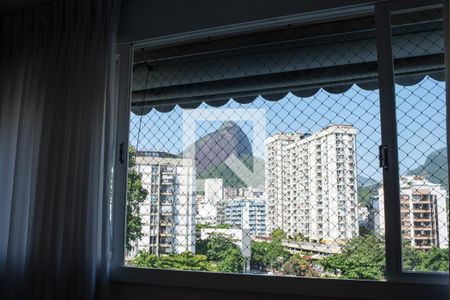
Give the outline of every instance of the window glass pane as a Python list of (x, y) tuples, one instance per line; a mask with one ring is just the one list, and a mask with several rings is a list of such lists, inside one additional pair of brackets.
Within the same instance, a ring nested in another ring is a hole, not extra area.
[[(130, 182), (129, 196), (134, 200), (138, 193), (143, 201), (133, 215), (141, 218), (141, 238), (131, 240), (127, 263), (141, 266), (195, 270), (322, 277), (384, 279), (384, 246), (383, 233), (377, 230), (378, 211), (373, 208), (381, 180), (377, 156), (377, 147), (380, 142), (378, 91), (364, 91), (356, 85), (345, 93), (336, 95), (321, 91), (312, 97), (301, 99), (290, 93), (277, 102), (269, 102), (259, 98), (250, 104), (240, 104), (233, 101), (217, 109), (204, 104), (194, 110), (184, 110), (178, 107), (170, 112), (162, 113), (155, 110), (144, 116), (131, 115), (130, 148), (133, 157), (130, 175), (138, 177)], [(194, 143), (183, 144), (184, 134), (194, 134)], [(190, 147), (195, 147), (194, 157), (182, 153)], [(185, 133), (186, 122), (196, 127)], [(265, 137), (258, 141), (254, 135)], [(243, 114), (238, 121), (235, 114)], [(232, 161), (235, 155), (239, 162)]]
[[(158, 60), (135, 64), (134, 104), (130, 118), (127, 242), (126, 264), (132, 266), (167, 269), (289, 276), (383, 280), (385, 276), (384, 233), (381, 228), (378, 194), (383, 182), (377, 156), (380, 139), (379, 95), (376, 84), (376, 54), (372, 30), (354, 40), (336, 41), (336, 49), (295, 47), (286, 52), (280, 51), (248, 58), (246, 53), (218, 59), (215, 55), (204, 60), (190, 57), (167, 64)], [(190, 108), (184, 97), (203, 94), (211, 94)], [(305, 65), (311, 68), (307, 73), (291, 73)], [(163, 98), (179, 100), (167, 105)], [(305, 83), (315, 76), (314, 87)], [(225, 100), (218, 101), (219, 89), (223, 96)], [(275, 85), (278, 93), (268, 92)], [(234, 74), (234, 81), (226, 81)], [(227, 95), (241, 93), (234, 98)]]
[[(396, 93), (399, 169), (400, 177), (399, 181), (400, 189), (403, 269), (407, 271), (434, 272), (448, 272), (448, 181), (446, 113), (446, 94), (443, 69), (443, 44), (442, 9), (424, 9), (412, 12), (397, 14), (393, 16), (394, 24), (393, 33), (394, 37), (402, 34), (410, 28), (420, 26), (429, 30), (425, 33), (421, 32), (408, 35), (408, 39), (393, 39), (394, 57), (401, 57), (402, 55), (415, 56), (417, 51), (423, 52), (427, 55), (415, 59), (426, 68), (435, 69), (427, 74), (421, 73), (419, 68), (416, 76), (401, 80), (401, 75), (397, 75)], [(410, 62), (398, 58), (395, 64), (396, 74)], [(395, 22), (401, 18), (402, 22)]]

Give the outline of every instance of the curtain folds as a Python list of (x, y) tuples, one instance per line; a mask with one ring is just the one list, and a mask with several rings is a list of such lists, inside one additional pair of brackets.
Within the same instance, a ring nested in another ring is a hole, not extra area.
[(6, 15), (0, 17), (0, 299), (98, 299), (105, 295), (108, 278), (109, 220), (110, 188), (114, 139), (116, 103), (112, 94), (112, 71), (114, 67), (116, 33), (118, 20), (119, 0), (66, 0)]

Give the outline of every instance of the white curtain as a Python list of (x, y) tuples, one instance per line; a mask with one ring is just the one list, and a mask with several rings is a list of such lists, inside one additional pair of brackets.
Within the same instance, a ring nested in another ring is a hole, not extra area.
[(116, 105), (112, 92), (112, 73), (115, 55), (115, 39), (118, 20), (119, 0), (65, 0), (43, 5), (38, 7), (0, 16), (0, 299), (99, 299), (105, 295), (108, 280), (109, 208), (109, 192), (112, 173), (113, 137)]

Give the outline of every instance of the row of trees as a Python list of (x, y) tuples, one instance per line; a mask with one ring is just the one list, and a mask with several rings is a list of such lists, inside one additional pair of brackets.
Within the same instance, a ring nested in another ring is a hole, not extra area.
[[(277, 230), (272, 235), (272, 241), (252, 242), (252, 247), (251, 266), (255, 269), (286, 275), (290, 275), (314, 277), (334, 277), (352, 279), (358, 279), (381, 280), (385, 278), (385, 243), (383, 238), (374, 234), (368, 234), (357, 237), (353, 239), (343, 247), (341, 254), (335, 254), (313, 262), (310, 256), (297, 253), (292, 255), (286, 251), (282, 244), (282, 239), (286, 236)], [(448, 249), (442, 249), (435, 247), (427, 251), (422, 251), (411, 248), (406, 242), (403, 247), (403, 266), (405, 270), (424, 272), (445, 272), (449, 271)]]
[[(331, 274), (339, 277), (353, 279), (367, 279), (380, 280), (385, 277), (385, 247), (384, 239), (380, 236), (372, 234), (367, 234), (355, 238), (345, 245), (341, 254), (333, 255), (325, 258), (317, 262), (327, 271)], [(422, 251), (411, 248), (409, 244), (405, 242), (403, 246), (403, 266), (405, 270), (424, 272), (448, 272), (449, 268), (448, 249), (442, 249), (434, 247), (426, 251)]]
[(252, 251), (250, 264), (252, 268), (261, 271), (270, 272), (274, 274), (284, 275), (299, 276), (317, 277), (320, 275), (312, 263), (311, 257), (303, 255), (299, 253), (292, 254), (285, 250), (284, 246), (282, 244), (281, 240), (271, 240), (273, 241), (252, 242)]
[[(287, 251), (283, 245), (283, 239), (286, 239), (286, 234), (280, 229), (275, 229), (271, 235), (271, 240), (259, 242), (253, 241), (251, 245), (251, 262), (250, 260), (251, 267), (260, 271), (270, 272), (275, 274), (295, 276), (319, 277), (319, 274), (314, 265), (310, 256), (304, 255), (300, 253), (291, 254), (291, 253)], [(292, 239), (298, 241), (303, 241), (304, 237), (300, 235)]]
[[(267, 272), (279, 275), (317, 277), (326, 277), (356, 279), (381, 280), (385, 278), (385, 254), (384, 241), (382, 237), (371, 234), (360, 236), (353, 239), (343, 247), (342, 253), (329, 256), (319, 260), (313, 261), (311, 256), (298, 253), (292, 254), (286, 250), (282, 243), (286, 235), (278, 230), (273, 232), (270, 240), (258, 242), (252, 240), (250, 266), (254, 271)], [(241, 273), (245, 271), (245, 260), (238, 246), (226, 235), (216, 235), (204, 240), (197, 240), (196, 249), (196, 254), (188, 252), (183, 253), (157, 256), (146, 252), (139, 253), (130, 263), (140, 267), (184, 270)], [(405, 270), (428, 272), (438, 271), (442, 272), (449, 271), (447, 249), (433, 248), (426, 252), (413, 249), (405, 244), (403, 250), (403, 263)]]
[(137, 256), (130, 261), (130, 264), (140, 267), (169, 269), (178, 270), (208, 271), (215, 272), (220, 272), (243, 273), (245, 266), (245, 259), (242, 254), (240, 249), (229, 237), (222, 235), (215, 235), (208, 239), (202, 240), (198, 240), (196, 246), (196, 255), (190, 252), (186, 252), (179, 254), (155, 255), (145, 251), (141, 251)]

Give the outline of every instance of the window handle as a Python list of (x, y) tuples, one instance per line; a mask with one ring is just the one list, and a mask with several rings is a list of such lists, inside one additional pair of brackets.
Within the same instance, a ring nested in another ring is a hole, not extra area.
[(119, 148), (119, 162), (122, 164), (124, 164), (125, 159), (124, 158), (124, 143), (120, 143)]
[(388, 146), (386, 145), (380, 145), (379, 148), (379, 167), (385, 169), (383, 170), (388, 170), (389, 166), (388, 153)]

